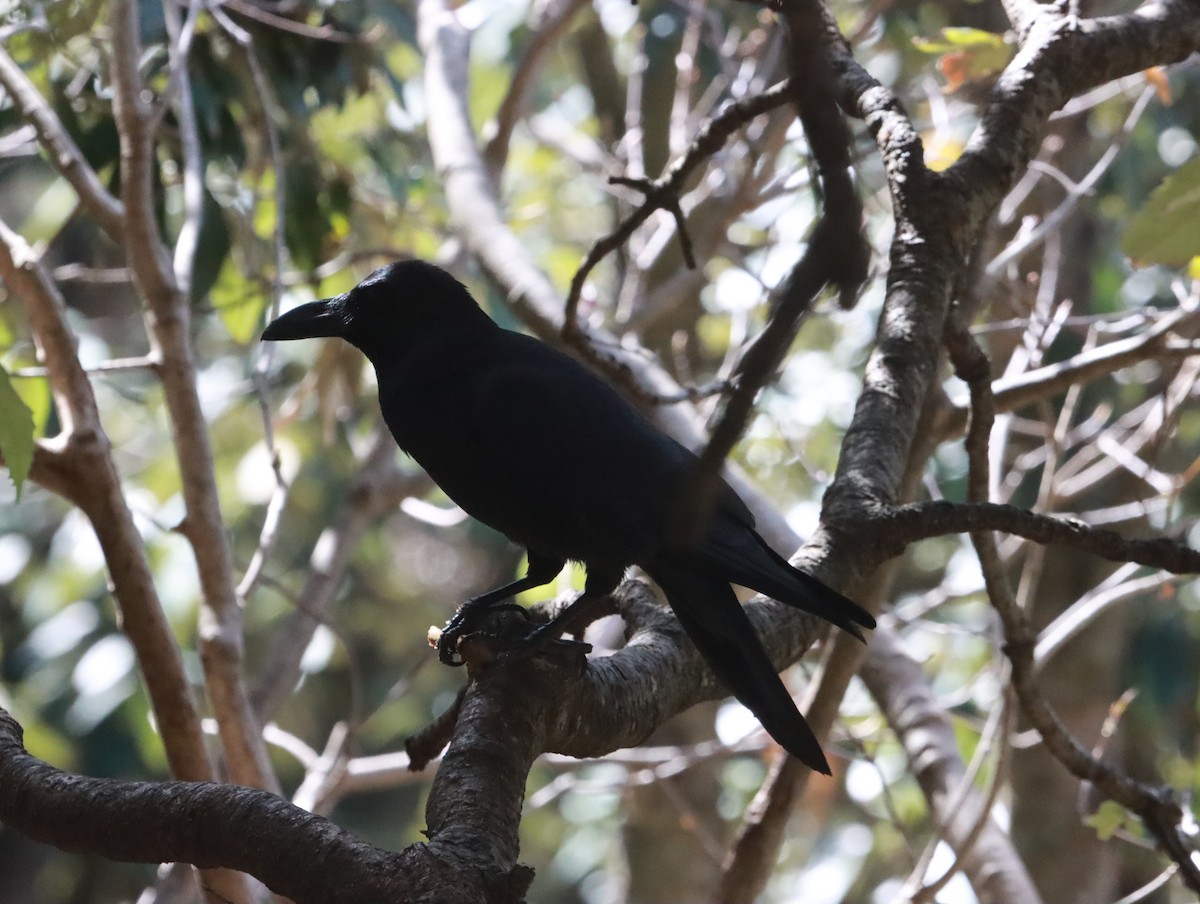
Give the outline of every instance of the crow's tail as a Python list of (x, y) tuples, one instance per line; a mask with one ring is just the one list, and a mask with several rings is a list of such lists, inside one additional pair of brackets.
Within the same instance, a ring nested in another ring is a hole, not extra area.
[(814, 770), (829, 775), (830, 768), (818, 742), (771, 663), (748, 617), (728, 583), (696, 571), (688, 564), (661, 557), (643, 567), (662, 589), (685, 631), (716, 675), (742, 704), (753, 712), (767, 732), (784, 748)]
[(862, 627), (875, 628), (875, 620), (867, 611), (810, 575), (797, 569), (775, 551), (752, 529), (728, 519), (715, 524), (699, 547), (682, 554), (699, 570), (733, 583), (753, 589), (790, 606), (812, 613), (863, 640)]

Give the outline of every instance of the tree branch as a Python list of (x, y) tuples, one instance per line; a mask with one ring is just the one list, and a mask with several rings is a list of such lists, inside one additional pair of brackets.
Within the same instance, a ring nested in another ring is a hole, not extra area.
[[(1033, 369), (1012, 377), (1000, 377), (993, 382), (992, 390), (997, 412), (1010, 412), (1042, 400), (1072, 387), (1106, 376), (1149, 359), (1168, 360), (1185, 358), (1200, 354), (1200, 345), (1178, 341), (1175, 334), (1182, 331), (1188, 331), (1197, 320), (1197, 313), (1179, 309), (1160, 318), (1143, 332), (1084, 351), (1065, 360)], [(956, 403), (941, 416), (937, 429), (943, 438), (960, 435), (966, 426), (967, 409), (964, 403)]]
[(78, 341), (67, 325), (64, 302), (31, 248), (15, 233), (0, 222), (0, 279), (25, 305), (41, 358), (45, 362), (63, 430), (55, 439), (40, 441), (34, 463), (49, 486), (82, 508), (100, 539), (122, 614), (122, 626), (138, 654), (173, 774), (183, 779), (208, 780), (214, 775), (205, 751), (199, 721), (175, 640), (161, 607), (139, 533), (134, 525), (112, 458), (110, 443), (101, 424), (92, 387), (77, 358)]
[[(206, 749), (195, 704), (171, 626), (164, 615), (141, 537), (128, 507), (107, 435), (102, 428), (92, 387), (78, 360), (78, 341), (67, 323), (64, 301), (32, 249), (0, 221), (0, 279), (25, 305), (41, 359), (45, 362), (63, 430), (56, 438), (39, 442), (32, 475), (79, 506), (89, 520), (103, 551), (121, 614), (121, 627), (134, 648), (172, 773), (182, 779), (205, 781), (216, 777)], [(206, 875), (203, 882), (225, 901), (246, 901), (246, 891), (239, 876), (219, 873)]]
[(35, 129), (39, 142), (56, 170), (71, 184), (83, 205), (114, 242), (120, 243), (124, 230), (124, 206), (101, 183), (98, 175), (86, 160), (58, 117), (31, 81), (4, 48), (0, 50), (0, 81), (26, 121)]
[(183, 160), (182, 181), (184, 219), (176, 240), (173, 262), (175, 280), (185, 295), (191, 293), (196, 252), (203, 223), (204, 203), (204, 186), (200, 145), (188, 65), (188, 59), (200, 4), (199, 0), (188, 0), (186, 19), (180, 23), (179, 8), (173, 3), (165, 4), (163, 10), (169, 37), (170, 81), (168, 90), (178, 123)]
[(567, 30), (576, 14), (588, 5), (585, 0), (549, 0), (535, 6), (531, 13), (531, 33), (530, 38), (510, 81), (508, 90), (496, 113), (494, 131), (482, 153), (494, 180), (501, 174), (506, 164), (512, 135), (518, 121), (523, 114), (537, 74), (547, 51)]
[(203, 601), (200, 622), (201, 652), (210, 700), (216, 714), (231, 775), (235, 782), (270, 789), (278, 787), (241, 675), (243, 651), (242, 618), (236, 594), (231, 554), (219, 505), (212, 452), (205, 419), (199, 400), (191, 342), (189, 300), (179, 284), (156, 219), (154, 129), (155, 121), (138, 68), (141, 56), (137, 0), (114, 0), (111, 11), (114, 112), (120, 138), (122, 199), (126, 210), (125, 246), (134, 283), (145, 304), (145, 314), (153, 352), (161, 358), (160, 371), (181, 478), (186, 514), (181, 530), (190, 542), (195, 557)]
[[(628, 581), (614, 597), (627, 623), (627, 646), (611, 656), (588, 661), (580, 680), (564, 681), (561, 663), (539, 657), (503, 657), (478, 670), (463, 704), (455, 737), (440, 766), (427, 802), (428, 842), (393, 854), (370, 847), (319, 817), (305, 813), (272, 794), (244, 787), (198, 783), (133, 783), (68, 776), (36, 760), (21, 749), (19, 725), (0, 710), (0, 819), (23, 833), (66, 849), (137, 862), (179, 861), (244, 870), (298, 902), (412, 901), (436, 890), (447, 902), (516, 902), (522, 898), (532, 872), (516, 864), (518, 830), (529, 765), (546, 749), (578, 757), (595, 756), (638, 743), (664, 720), (699, 701), (724, 694), (674, 618), (656, 602), (645, 584)], [(796, 655), (795, 631), (764, 636), (770, 655), (778, 663)], [(778, 603), (747, 607), (757, 628), (780, 621)]]
[(300, 904), (368, 904), (422, 900), (435, 891), (446, 904), (480, 904), (484, 901), (515, 904), (519, 896), (490, 896), (491, 885), (474, 874), (459, 871), (438, 859), (431, 846), (415, 845), (397, 854), (366, 844), (322, 817), (306, 813), (273, 794), (246, 787), (208, 782), (129, 782), (64, 774), (24, 751), (21, 727), (8, 713), (0, 709), (0, 820), (33, 839), (73, 852), (95, 854), (112, 860), (143, 863), (186, 862), (208, 869), (226, 867), (255, 875), (274, 891)]
[(975, 845), (965, 848), (966, 814), (979, 811), (979, 794), (972, 793), (952, 809), (953, 795), (966, 773), (954, 728), (919, 665), (903, 652), (894, 635), (884, 627), (874, 632), (860, 675), (903, 745), (914, 776), (922, 788), (935, 823), (944, 828), (947, 841), (960, 857), (963, 869), (983, 904), (1037, 904), (1041, 899), (1010, 838), (993, 819), (988, 818)]
[[(984, 574), (988, 596), (1003, 622), (1006, 640), (1005, 651), (1012, 665), (1013, 685), (1025, 715), (1036, 728), (1048, 751), (1076, 777), (1091, 782), (1104, 794), (1138, 815), (1163, 852), (1178, 865), (1185, 883), (1195, 892), (1200, 892), (1200, 868), (1195, 861), (1193, 847), (1181, 807), (1173, 791), (1165, 786), (1148, 786), (1094, 757), (1066, 730), (1039, 690), (1035, 654), (1036, 635), (1026, 611), (1013, 598), (992, 533), (985, 530), (970, 533)], [(971, 413), (966, 442), (969, 463), (968, 498), (973, 503), (986, 502), (988, 490), (988, 438), (994, 422), (995, 409), (990, 392), (990, 365), (986, 356), (962, 324), (953, 324), (947, 332), (947, 343), (958, 376), (966, 381), (971, 391)]]
[(703, 125), (684, 154), (677, 158), (657, 179), (649, 180), (639, 189), (645, 196), (644, 202), (608, 234), (595, 242), (577, 269), (568, 291), (563, 319), (563, 331), (573, 344), (578, 344), (578, 306), (588, 275), (608, 255), (625, 243), (634, 232), (657, 210), (677, 206), (686, 181), (696, 168), (719, 151), (733, 134), (756, 117), (785, 103), (788, 98), (788, 82), (782, 82), (759, 94), (729, 103)]
[(1127, 538), (1113, 531), (1094, 527), (1076, 519), (1035, 513), (1010, 505), (985, 502), (963, 504), (937, 500), (882, 509), (871, 514), (859, 528), (866, 527), (879, 539), (882, 553), (884, 543), (892, 554), (897, 554), (910, 543), (936, 536), (977, 531), (999, 531), (1049, 545), (1068, 545), (1116, 562), (1135, 562), (1179, 574), (1200, 572), (1200, 552), (1181, 542), (1164, 537), (1150, 538)]
[(976, 223), (989, 214), (1014, 184), (1036, 153), (1050, 115), (1074, 96), (1106, 82), (1155, 66), (1181, 60), (1200, 49), (1200, 17), (1196, 16), (1194, 0), (1163, 0), (1144, 5), (1127, 15), (1082, 20), (1068, 13), (1065, 6), (1022, 4), (1024, 44), (993, 87), (990, 100), (960, 159), (947, 172), (947, 177), (959, 184), (970, 200), (970, 219)]
[(254, 709), (264, 721), (270, 718), (294, 689), (299, 677), (301, 660), (315, 630), (331, 607), (358, 542), (369, 527), (382, 515), (395, 509), (402, 499), (426, 488), (431, 483), (425, 474), (410, 479), (401, 474), (395, 463), (396, 447), (391, 435), (381, 426), (358, 472), (343, 495), (341, 503), (313, 550), (304, 585), (295, 599), (295, 611), (282, 626), (272, 632), (271, 645), (261, 665), (252, 695)]

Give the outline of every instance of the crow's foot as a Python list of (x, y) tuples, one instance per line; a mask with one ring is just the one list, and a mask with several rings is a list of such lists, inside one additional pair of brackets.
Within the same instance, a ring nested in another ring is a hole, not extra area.
[(476, 632), (482, 622), (494, 613), (501, 612), (515, 611), (528, 618), (528, 614), (524, 608), (514, 603), (481, 606), (472, 604), (472, 599), (460, 607), (442, 629), (431, 628), (428, 635), (429, 644), (437, 649), (439, 660), (444, 664), (457, 667), (464, 665), (464, 660), (459, 652), (459, 646), (462, 640)]
[(462, 637), (459, 643), (459, 656), (474, 668), (488, 664), (502, 657), (509, 659), (537, 656), (581, 672), (586, 665), (586, 655), (593, 649), (589, 643), (565, 639), (537, 629), (523, 637), (480, 632), (473, 633)]

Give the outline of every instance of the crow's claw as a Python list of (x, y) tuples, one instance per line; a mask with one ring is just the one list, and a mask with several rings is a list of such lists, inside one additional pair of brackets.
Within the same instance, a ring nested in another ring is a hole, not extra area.
[(460, 607), (442, 629), (431, 629), (429, 636), (430, 645), (437, 648), (439, 660), (444, 664), (461, 668), (465, 663), (459, 652), (459, 644), (467, 636), (475, 632), (482, 622), (493, 613), (504, 612), (518, 612), (528, 620), (530, 616), (525, 608), (515, 603), (509, 603), (485, 606), (472, 606), (469, 602)]
[(535, 630), (524, 637), (505, 636), (480, 632), (471, 634), (462, 638), (462, 648), (470, 651), (465, 654), (473, 666), (489, 663), (498, 658), (523, 658), (537, 656), (556, 662), (560, 665), (573, 667), (582, 672), (586, 665), (586, 655), (593, 649), (589, 643), (564, 639)]

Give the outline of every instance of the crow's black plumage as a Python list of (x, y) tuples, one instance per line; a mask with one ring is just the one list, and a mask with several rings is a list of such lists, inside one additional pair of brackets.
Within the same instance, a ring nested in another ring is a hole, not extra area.
[(528, 549), (530, 569), (524, 578), (469, 602), (449, 624), (444, 640), (452, 645), (470, 624), (470, 616), (525, 589), (550, 582), (568, 559), (584, 563), (588, 571), (583, 600), (598, 600), (614, 590), (630, 565), (639, 565), (658, 583), (687, 633), (716, 674), (780, 744), (817, 771), (830, 771), (822, 751), (773, 667), (730, 584), (740, 584), (817, 615), (861, 638), (860, 626), (875, 627), (870, 614), (785, 561), (755, 532), (752, 514), (734, 491), (722, 482), (708, 523), (688, 532), (692, 539), (680, 544), (675, 517), (697, 460), (691, 452), (656, 428), (601, 378), (568, 356), (535, 339), (497, 327), (456, 280), (441, 269), (419, 261), (404, 261), (380, 268), (345, 295), (300, 306), (272, 322), (262, 335), (265, 341), (338, 336), (357, 346), (376, 368), (382, 413), (396, 440), (462, 509)]

